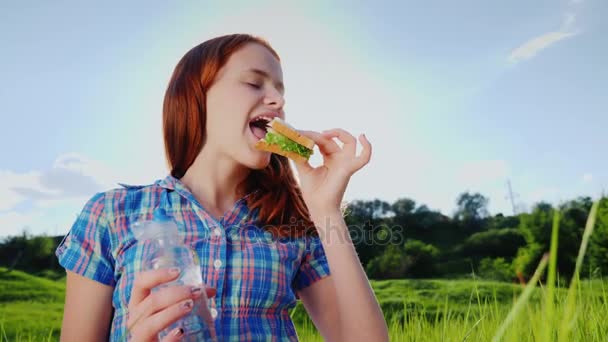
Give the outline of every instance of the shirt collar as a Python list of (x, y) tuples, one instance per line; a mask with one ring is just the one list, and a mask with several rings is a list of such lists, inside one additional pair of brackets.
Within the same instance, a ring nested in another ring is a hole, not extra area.
[[(176, 178), (170, 174), (163, 179), (156, 181), (156, 184), (163, 188), (168, 190), (186, 193), (191, 194), (190, 190), (186, 186), (180, 179)], [(241, 201), (259, 192), (261, 190), (257, 189), (242, 197), (237, 201)]]

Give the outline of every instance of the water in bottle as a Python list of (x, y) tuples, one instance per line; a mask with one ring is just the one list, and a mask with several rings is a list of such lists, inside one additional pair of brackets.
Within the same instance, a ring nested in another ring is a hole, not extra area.
[[(176, 280), (162, 284), (152, 289), (152, 293), (166, 287), (178, 285), (185, 286), (197, 286), (203, 283), (200, 265), (196, 253), (184, 243), (176, 224), (162, 209), (155, 209), (153, 220), (135, 223), (133, 230), (138, 243), (144, 244), (142, 255), (142, 271), (176, 267), (181, 270), (180, 275)], [(192, 311), (160, 332), (158, 335), (159, 341), (177, 327), (182, 327), (184, 334), (181, 341), (216, 341), (213, 327), (209, 327), (205, 320), (208, 315), (208, 309), (202, 306), (207, 303), (205, 290), (202, 296), (195, 301)]]

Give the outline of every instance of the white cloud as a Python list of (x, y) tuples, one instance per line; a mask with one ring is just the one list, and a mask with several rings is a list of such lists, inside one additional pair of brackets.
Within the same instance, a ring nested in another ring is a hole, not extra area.
[(84, 205), (84, 201), (69, 200), (62, 202), (51, 208), (38, 208), (23, 212), (13, 211), (0, 213), (0, 238), (8, 236), (20, 235), (25, 230), (30, 234), (35, 235), (39, 235), (43, 234), (56, 236), (66, 234), (71, 226), (74, 222), (77, 215)]
[(515, 63), (519, 62), (523, 60), (529, 59), (535, 56), (541, 51), (556, 43), (561, 40), (571, 37), (575, 35), (575, 33), (569, 32), (562, 32), (558, 31), (556, 32), (551, 32), (547, 33), (535, 38), (531, 39), (512, 51), (508, 59), (510, 63)]
[(587, 184), (592, 182), (593, 180), (593, 175), (590, 173), (585, 173), (582, 177), (582, 179), (583, 183)]
[(20, 184), (27, 187), (39, 187), (40, 185), (38, 180), (40, 176), (40, 173), (34, 171), (22, 174), (15, 173), (8, 170), (0, 170), (0, 212), (3, 211), (9, 210), (24, 200), (25, 200), (24, 196), (14, 191), (12, 188), (15, 184)]
[(9, 170), (0, 170), (0, 237), (19, 234), (25, 229), (34, 234), (40, 234), (45, 233), (55, 235), (65, 233), (84, 204), (94, 193), (116, 186), (115, 178), (109, 168), (101, 163), (75, 153), (68, 153), (59, 156), (48, 169), (41, 171), (32, 171), (20, 174)]
[(28, 201), (36, 207), (50, 207), (61, 201), (92, 196), (96, 192), (107, 188), (115, 184), (112, 172), (101, 163), (73, 153), (60, 155), (49, 169), (42, 171), (32, 171), (20, 174), (9, 170), (0, 170), (0, 211), (10, 211), (23, 202)]
[(560, 41), (577, 35), (580, 32), (574, 29), (574, 25), (576, 21), (576, 14), (568, 11), (564, 16), (560, 29), (556, 31), (552, 31), (530, 39), (511, 51), (507, 60), (511, 63), (517, 63), (534, 57), (543, 50), (551, 46)]

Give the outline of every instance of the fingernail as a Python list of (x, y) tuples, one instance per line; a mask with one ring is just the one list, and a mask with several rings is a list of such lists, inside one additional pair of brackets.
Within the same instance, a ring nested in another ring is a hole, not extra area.
[(209, 288), (208, 291), (209, 291), (208, 295), (209, 297), (213, 297), (217, 294), (217, 290), (214, 288)]
[(193, 301), (190, 299), (181, 304), (182, 309), (187, 310), (188, 310), (192, 309), (193, 305)]
[(176, 267), (169, 269), (169, 273), (172, 275), (176, 275), (180, 273), (180, 269)]
[(191, 289), (191, 293), (196, 297), (200, 296), (202, 293), (202, 287), (192, 287)]
[(172, 334), (174, 335), (172, 336), (179, 336), (183, 335), (183, 331), (184, 332), (182, 328), (178, 328), (178, 329), (173, 330)]

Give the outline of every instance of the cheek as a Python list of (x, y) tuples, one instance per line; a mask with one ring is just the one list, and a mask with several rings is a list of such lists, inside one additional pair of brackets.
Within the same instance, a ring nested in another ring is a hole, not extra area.
[(206, 102), (207, 108), (207, 116), (206, 131), (209, 137), (234, 137), (241, 136), (249, 130), (248, 119), (254, 109), (259, 98), (250, 92), (239, 89), (232, 89), (231, 93), (221, 92), (215, 92), (209, 95)]

